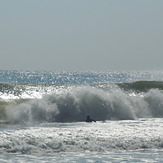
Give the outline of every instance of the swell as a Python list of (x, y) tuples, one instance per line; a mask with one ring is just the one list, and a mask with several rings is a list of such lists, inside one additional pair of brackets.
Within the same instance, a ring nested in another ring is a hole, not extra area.
[(158, 89), (163, 90), (163, 82), (161, 81), (135, 81), (137, 82), (125, 83), (118, 83), (117, 85), (121, 87), (119, 88), (122, 88), (127, 91), (128, 91), (132, 90), (141, 92), (144, 91), (149, 91), (151, 89)]

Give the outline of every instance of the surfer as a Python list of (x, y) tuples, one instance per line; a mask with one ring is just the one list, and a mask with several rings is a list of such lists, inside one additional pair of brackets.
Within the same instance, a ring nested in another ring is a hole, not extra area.
[(91, 119), (89, 115), (86, 117), (86, 122), (97, 122), (95, 120)]

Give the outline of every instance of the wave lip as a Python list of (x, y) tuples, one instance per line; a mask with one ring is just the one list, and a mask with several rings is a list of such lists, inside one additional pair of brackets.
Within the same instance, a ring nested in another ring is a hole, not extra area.
[[(44, 95), (54, 93), (60, 93), (64, 91), (67, 91), (73, 88), (78, 87), (82, 87), (86, 86), (85, 84), (81, 84), (73, 85), (75, 84), (69, 85), (64, 85), (44, 84), (27, 84), (9, 83), (0, 83), (0, 98), (6, 100), (15, 99), (38, 98), (42, 98), (43, 96)], [(135, 91), (138, 92), (146, 92), (152, 89), (156, 89), (163, 90), (163, 82), (161, 81), (135, 81), (137, 82), (121, 83), (105, 83), (87, 84), (88, 85), (87, 86), (91, 86), (93, 87), (102, 89), (106, 91), (115, 90), (113, 89), (117, 90), (117, 87), (126, 91), (131, 92)]]

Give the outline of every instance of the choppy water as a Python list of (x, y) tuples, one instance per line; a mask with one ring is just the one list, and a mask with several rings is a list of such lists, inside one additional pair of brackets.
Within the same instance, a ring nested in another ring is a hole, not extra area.
[[(39, 72), (7, 71), (0, 71), (0, 155), (0, 161), (3, 162), (55, 162), (159, 162), (163, 161), (162, 153), (163, 151), (163, 96), (163, 72), (107, 72), (103, 73), (91, 72), (85, 72), (81, 73), (77, 72), (70, 73), (66, 72), (59, 73), (53, 72)], [(98, 122), (86, 123), (85, 119), (88, 114)]]

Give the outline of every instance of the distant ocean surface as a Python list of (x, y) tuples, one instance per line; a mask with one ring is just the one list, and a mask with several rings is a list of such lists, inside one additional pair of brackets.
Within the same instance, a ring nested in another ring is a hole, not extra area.
[[(0, 162), (81, 162), (131, 162), (163, 162), (163, 72), (145, 72), (128, 71), (87, 72), (61, 72), (39, 71), (1, 71), (0, 72)], [(97, 122), (86, 123), (85, 120), (88, 115)]]

